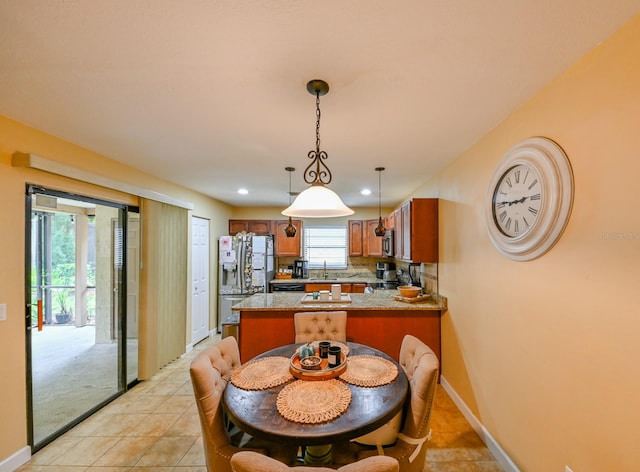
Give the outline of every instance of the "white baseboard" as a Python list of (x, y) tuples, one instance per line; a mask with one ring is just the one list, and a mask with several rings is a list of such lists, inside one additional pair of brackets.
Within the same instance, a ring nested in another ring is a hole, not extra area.
[(497, 442), (475, 416), (467, 406), (462, 399), (441, 374), (440, 382), (443, 388), (448, 394), (482, 440), (506, 472), (519, 472), (519, 469)]
[[(185, 350), (185, 354), (187, 354), (194, 350), (194, 344), (193, 342), (186, 345)], [(218, 335), (218, 333), (216, 329), (212, 330), (209, 330), (208, 334), (208, 338), (213, 339)]]
[(21, 466), (30, 460), (31, 456), (31, 447), (26, 446), (9, 457), (1, 461), (0, 462), (0, 472), (13, 472)]

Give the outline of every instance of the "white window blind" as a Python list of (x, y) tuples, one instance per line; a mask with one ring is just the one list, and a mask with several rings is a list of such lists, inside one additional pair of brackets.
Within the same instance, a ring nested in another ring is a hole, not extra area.
[(325, 263), (327, 268), (334, 269), (347, 269), (347, 227), (304, 226), (304, 257), (308, 262), (309, 268), (316, 269), (323, 268)]

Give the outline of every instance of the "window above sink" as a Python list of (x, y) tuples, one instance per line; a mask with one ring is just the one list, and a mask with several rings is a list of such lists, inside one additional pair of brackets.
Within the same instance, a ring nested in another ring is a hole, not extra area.
[[(347, 226), (309, 226), (305, 225), (303, 232), (303, 243), (304, 259), (308, 261), (308, 269), (325, 269), (329, 270), (340, 269), (346, 269), (348, 261), (347, 234)], [(317, 280), (331, 280), (322, 277)]]

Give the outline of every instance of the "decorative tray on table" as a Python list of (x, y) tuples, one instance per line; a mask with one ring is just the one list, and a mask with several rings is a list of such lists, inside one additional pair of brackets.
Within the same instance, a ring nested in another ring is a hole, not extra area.
[(341, 351), (341, 361), (339, 365), (335, 367), (328, 367), (328, 358), (321, 358), (321, 362), (318, 368), (312, 369), (304, 368), (301, 364), (299, 355), (297, 352), (291, 357), (290, 368), (290, 373), (295, 377), (302, 380), (326, 380), (334, 378), (344, 373), (347, 367), (347, 357), (345, 353)]

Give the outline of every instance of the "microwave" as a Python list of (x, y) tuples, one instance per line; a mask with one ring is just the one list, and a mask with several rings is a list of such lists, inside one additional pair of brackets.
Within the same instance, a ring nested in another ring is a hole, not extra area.
[(383, 255), (389, 257), (394, 257), (394, 229), (388, 229), (383, 237), (383, 246), (382, 244)]

